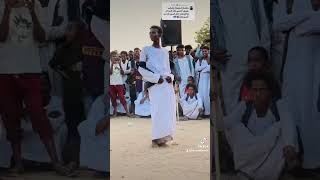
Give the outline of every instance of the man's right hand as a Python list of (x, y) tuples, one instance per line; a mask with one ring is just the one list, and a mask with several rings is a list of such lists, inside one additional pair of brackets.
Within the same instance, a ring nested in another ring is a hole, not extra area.
[(213, 59), (218, 62), (224, 64), (226, 64), (230, 59), (231, 55), (226, 54), (229, 52), (227, 50), (223, 49), (214, 49), (213, 52)]
[(162, 84), (164, 81), (164, 80), (161, 76), (158, 82), (158, 84)]

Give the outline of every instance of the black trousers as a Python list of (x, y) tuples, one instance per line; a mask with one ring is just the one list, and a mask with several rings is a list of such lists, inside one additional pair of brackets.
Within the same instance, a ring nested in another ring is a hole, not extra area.
[(85, 119), (85, 115), (83, 99), (83, 90), (80, 77), (80, 72), (73, 72), (68, 74), (71, 79), (64, 79), (63, 84), (63, 101), (65, 116), (65, 121), (67, 125), (68, 133), (67, 142), (64, 151), (63, 157), (66, 162), (79, 162), (80, 146), (80, 136), (77, 128), (80, 123)]

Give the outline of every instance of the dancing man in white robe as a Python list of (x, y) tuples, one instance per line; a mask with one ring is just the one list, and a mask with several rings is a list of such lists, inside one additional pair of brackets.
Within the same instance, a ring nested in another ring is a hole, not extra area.
[(208, 116), (209, 115), (210, 115), (210, 73), (210, 66), (209, 51), (209, 47), (205, 46), (203, 47), (202, 48), (203, 58), (199, 59), (196, 64), (195, 69), (199, 76), (198, 75), (198, 79), (199, 77), (197, 85), (199, 93), (199, 95), (201, 98), (203, 102), (204, 106), (204, 115)]
[(237, 175), (245, 179), (264, 180), (278, 180), (286, 162), (289, 168), (293, 168), (298, 165), (297, 142), (296, 129), (291, 114), (287, 109), (287, 105), (283, 99), (277, 102), (272, 102), (272, 85), (273, 81), (264, 75), (251, 76), (249, 82), (250, 90), (254, 98), (252, 104), (240, 102), (233, 112), (227, 116), (224, 120), (226, 130), (230, 132), (230, 144), (233, 150), (235, 166), (235, 169), (241, 172)]
[[(320, 38), (320, 16), (319, 7), (317, 7), (316, 1), (294, 1), (292, 10), (292, 14), (286, 16), (282, 18), (276, 19), (273, 27), (274, 31), (283, 32), (290, 31), (287, 56), (283, 74), (283, 86), (282, 93), (288, 100), (289, 108), (293, 113), (294, 120), (299, 129), (301, 139), (303, 147), (303, 168), (308, 169), (315, 169), (320, 168), (320, 158), (319, 154), (320, 150), (320, 145), (317, 140), (320, 136), (319, 132), (320, 126), (320, 114), (317, 103), (319, 96), (320, 72), (320, 48), (319, 44)], [(299, 80), (299, 84), (297, 86), (297, 79)]]
[(162, 35), (162, 28), (158, 26), (152, 26), (150, 29), (150, 38), (153, 42), (152, 46), (147, 46), (143, 48), (141, 52), (139, 65), (138, 72), (142, 75), (143, 79), (146, 83), (145, 85), (149, 92), (149, 96), (151, 105), (152, 133), (153, 146), (165, 146), (167, 141), (172, 140), (175, 128), (176, 118), (176, 99), (173, 84), (174, 75), (172, 74), (170, 69), (169, 54), (167, 49), (161, 47), (160, 43), (160, 39)]
[(142, 117), (146, 117), (151, 115), (150, 107), (151, 105), (150, 106), (149, 94), (147, 90), (144, 91), (140, 93), (139, 93), (138, 97), (135, 101), (135, 115), (141, 116)]
[(190, 120), (195, 120), (199, 118), (201, 115), (203, 111), (203, 103), (201, 97), (196, 93), (197, 89), (195, 85), (193, 84), (188, 84), (186, 88), (187, 88), (187, 93), (180, 99), (180, 103), (183, 111), (183, 115), (185, 116), (185, 120), (192, 119)]

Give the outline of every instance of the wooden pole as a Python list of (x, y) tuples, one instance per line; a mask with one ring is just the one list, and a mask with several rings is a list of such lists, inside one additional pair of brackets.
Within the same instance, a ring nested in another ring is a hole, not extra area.
[[(213, 138), (214, 152), (215, 165), (216, 179), (214, 180), (220, 180), (221, 178), (220, 158), (219, 145), (219, 136), (218, 132), (217, 123), (218, 119), (222, 118), (223, 117), (219, 116), (219, 106), (218, 97), (220, 96), (216, 96), (216, 98), (213, 98), (212, 102), (212, 110), (213, 110), (211, 114), (212, 114), (211, 118), (212, 122), (211, 126), (213, 127), (214, 139)], [(218, 91), (218, 78), (217, 73), (219, 73), (215, 70), (213, 65), (211, 64), (211, 82), (211, 88), (212, 96), (213, 96), (217, 95)]]

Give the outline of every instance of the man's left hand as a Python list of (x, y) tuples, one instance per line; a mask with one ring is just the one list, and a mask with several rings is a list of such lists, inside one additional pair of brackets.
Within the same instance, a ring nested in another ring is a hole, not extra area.
[(165, 78), (168, 83), (171, 83), (172, 81), (171, 77), (168, 76)]

